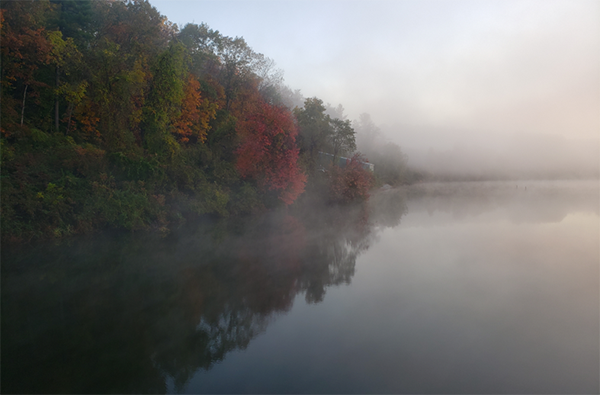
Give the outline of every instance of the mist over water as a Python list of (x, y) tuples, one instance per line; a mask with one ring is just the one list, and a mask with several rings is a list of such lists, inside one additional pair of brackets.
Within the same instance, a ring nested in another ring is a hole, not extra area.
[[(515, 0), (217, 1), (152, 0), (115, 2), (4, 2), (2, 6), (3, 70), (2, 187), (3, 236), (14, 242), (55, 235), (56, 241), (1, 246), (1, 387), (10, 393), (600, 393), (600, 11), (597, 0)], [(366, 200), (372, 173), (359, 171), (368, 160), (378, 187)], [(132, 231), (82, 235), (108, 226)], [(337, 157), (344, 170), (319, 161)], [(154, 233), (132, 232), (153, 227)]]
[(600, 140), (596, 137), (570, 139), (562, 135), (538, 133), (483, 133), (425, 128), (416, 128), (404, 125), (396, 125), (392, 127), (381, 127), (386, 136), (395, 136), (395, 141), (400, 144), (408, 159), (408, 165), (424, 172), (434, 179), (443, 180), (463, 180), (552, 179), (598, 179), (600, 175)]
[(373, 193), (368, 206), (332, 207), (299, 212), (277, 213), (228, 225), (221, 223), (190, 224), (167, 238), (134, 234), (73, 239), (66, 243), (2, 250), (2, 337), (3, 379), (3, 390), (19, 389), (28, 392), (148, 392), (227, 393), (321, 392), (366, 393), (594, 393), (598, 392), (599, 308), (599, 186), (597, 181), (427, 183)]

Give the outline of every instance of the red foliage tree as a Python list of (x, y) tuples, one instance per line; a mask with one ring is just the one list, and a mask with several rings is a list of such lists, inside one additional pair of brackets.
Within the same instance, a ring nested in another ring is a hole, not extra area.
[(265, 190), (280, 191), (279, 198), (287, 205), (291, 204), (303, 191), (306, 180), (306, 176), (301, 171), (297, 163), (299, 150), (296, 145), (297, 130), (290, 111), (284, 108), (261, 102), (256, 105), (253, 112), (242, 121), (237, 122), (236, 130), (241, 139), (241, 144), (237, 151), (237, 160), (236, 167), (242, 177), (256, 180), (259, 186)]
[(374, 178), (371, 172), (363, 168), (363, 163), (368, 162), (360, 153), (356, 153), (343, 168), (333, 165), (330, 167), (329, 176), (330, 196), (333, 201), (347, 203), (355, 201), (359, 201), (368, 199), (370, 190), (374, 184)]

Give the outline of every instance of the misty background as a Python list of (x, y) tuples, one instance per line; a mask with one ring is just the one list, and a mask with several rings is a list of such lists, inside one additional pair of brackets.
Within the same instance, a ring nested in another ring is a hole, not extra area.
[(318, 97), (333, 108), (341, 104), (346, 118), (357, 122), (363, 113), (369, 114), (373, 124), (377, 126), (379, 143), (392, 142), (400, 146), (410, 166), (441, 179), (562, 178), (597, 178), (599, 174), (600, 140), (600, 3), (596, 1), (340, 1), (214, 1), (156, 0), (151, 3), (171, 21), (182, 27), (187, 23), (204, 23), (228, 36), (241, 36), (257, 51), (272, 59), (284, 73), (285, 84), (300, 97)]

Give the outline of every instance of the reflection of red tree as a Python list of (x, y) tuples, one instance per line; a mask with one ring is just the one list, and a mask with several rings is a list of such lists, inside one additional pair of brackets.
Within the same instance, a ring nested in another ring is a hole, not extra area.
[(306, 246), (306, 231), (304, 225), (296, 218), (287, 214), (281, 221), (281, 230), (272, 234), (268, 241), (274, 250), (278, 250), (279, 257), (278, 264), (281, 269), (293, 271), (295, 274), (300, 269), (301, 261), (301, 256)]
[(299, 150), (296, 144), (297, 130), (291, 114), (287, 109), (262, 102), (257, 104), (254, 110), (245, 120), (238, 122), (237, 131), (242, 141), (237, 151), (237, 169), (242, 177), (256, 180), (261, 188), (272, 191), (279, 191), (279, 198), (287, 205), (291, 204), (304, 189), (306, 177), (301, 171), (297, 163)]
[(291, 306), (294, 298), (298, 291), (297, 287), (301, 269), (302, 257), (306, 244), (305, 228), (296, 218), (286, 215), (276, 227), (278, 231), (271, 234), (259, 242), (251, 242), (245, 245), (239, 250), (240, 276), (241, 292), (248, 306), (252, 311), (267, 315), (275, 311), (287, 311)]

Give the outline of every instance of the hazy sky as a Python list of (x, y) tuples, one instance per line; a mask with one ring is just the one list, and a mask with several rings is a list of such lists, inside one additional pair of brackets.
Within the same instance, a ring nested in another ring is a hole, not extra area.
[(465, 130), (480, 133), (508, 132), (549, 133), (572, 137), (598, 137), (600, 133), (600, 1), (481, 1), (341, 1), (226, 1), (149, 0), (159, 11), (181, 27), (189, 22), (204, 23), (228, 36), (243, 36), (253, 49), (273, 59), (284, 72), (285, 82), (293, 89), (300, 89), (305, 97), (316, 96), (334, 105), (341, 103), (350, 119), (356, 119), (361, 112), (369, 113), (376, 124), (398, 124), (447, 130)]

